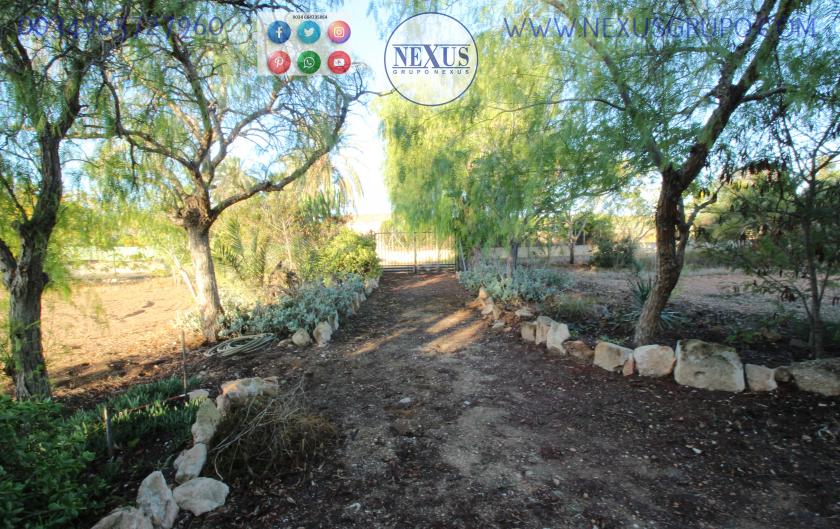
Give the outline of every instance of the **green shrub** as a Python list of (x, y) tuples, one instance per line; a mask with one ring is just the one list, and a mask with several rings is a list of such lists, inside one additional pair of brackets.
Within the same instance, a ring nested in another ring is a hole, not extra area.
[(0, 528), (5, 529), (51, 528), (65, 527), (83, 512), (96, 506), (92, 498), (104, 487), (101, 480), (91, 479), (87, 472), (89, 463), (94, 459), (94, 454), (86, 448), (86, 438), (80, 430), (69, 426), (61, 417), (61, 406), (49, 401), (26, 401), (16, 402), (4, 395), (0, 395), (0, 504)]
[[(81, 517), (90, 517), (102, 508), (108, 487), (121, 484), (110, 484), (93, 473), (92, 462), (105, 460), (107, 449), (102, 413), (103, 407), (107, 406), (111, 415), (113, 440), (118, 448), (133, 447), (142, 438), (149, 438), (165, 432), (174, 440), (173, 446), (178, 450), (191, 435), (190, 428), (195, 419), (197, 403), (176, 403), (168, 399), (183, 392), (182, 380), (175, 377), (137, 386), (91, 410), (80, 410), (68, 418), (63, 416), (61, 405), (48, 401), (14, 401), (0, 394), (0, 525), (0, 529), (41, 529), (66, 527), (78, 524)], [(198, 379), (190, 379), (187, 389), (196, 387)]]
[(571, 283), (569, 276), (555, 270), (543, 269), (519, 268), (510, 276), (506, 276), (490, 265), (481, 264), (459, 274), (459, 280), (466, 289), (476, 293), (481, 286), (495, 300), (506, 302), (511, 301), (540, 302), (567, 289)]
[(311, 332), (319, 322), (332, 320), (333, 316), (345, 317), (350, 314), (356, 294), (364, 292), (364, 283), (360, 275), (348, 274), (341, 280), (327, 284), (321, 281), (306, 282), (290, 295), (282, 298), (278, 303), (268, 304), (259, 304), (249, 310), (240, 310), (234, 315), (227, 314), (222, 324), (221, 336), (228, 337), (269, 332), (282, 335), (302, 328)]
[[(629, 310), (622, 319), (626, 323), (636, 323), (640, 317), (642, 309), (652, 290), (653, 286), (653, 277), (643, 277), (636, 275), (629, 282), (631, 294), (631, 306)], [(660, 314), (660, 325), (666, 327), (671, 328), (681, 323), (685, 323), (685, 317), (675, 310), (666, 307)]]
[(350, 274), (355, 274), (362, 277), (374, 277), (379, 275), (381, 271), (379, 260), (376, 253), (376, 244), (373, 236), (360, 235), (348, 228), (343, 228), (337, 235), (330, 240), (324, 248), (317, 252), (317, 272), (324, 277), (342, 278)]
[[(103, 455), (108, 451), (103, 420), (103, 410), (107, 405), (112, 425), (112, 435), (115, 445), (122, 447), (134, 447), (142, 438), (156, 435), (165, 432), (171, 434), (176, 443), (188, 440), (191, 434), (191, 426), (195, 419), (198, 402), (178, 403), (169, 402), (170, 398), (183, 393), (183, 381), (176, 376), (154, 382), (134, 386), (122, 394), (106, 401), (93, 409), (79, 411), (67, 419), (68, 425), (78, 430), (86, 440), (86, 448), (98, 455)], [(198, 387), (198, 379), (192, 378), (187, 381), (187, 390)]]
[(596, 247), (589, 264), (603, 268), (621, 268), (636, 267), (636, 262), (635, 256), (636, 250), (636, 245), (630, 238), (626, 238), (616, 241), (611, 238), (599, 238), (596, 242)]

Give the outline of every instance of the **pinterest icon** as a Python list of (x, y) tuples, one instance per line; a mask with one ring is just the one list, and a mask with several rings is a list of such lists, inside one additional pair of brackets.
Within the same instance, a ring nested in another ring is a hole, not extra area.
[(278, 75), (284, 74), (289, 68), (291, 64), (291, 60), (289, 55), (285, 51), (279, 50), (270, 55), (267, 62), (267, 66), (272, 73)]

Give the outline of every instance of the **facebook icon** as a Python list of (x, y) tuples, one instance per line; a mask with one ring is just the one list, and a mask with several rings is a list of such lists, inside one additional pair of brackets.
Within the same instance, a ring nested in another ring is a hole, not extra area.
[(291, 34), (291, 27), (284, 21), (274, 21), (269, 26), (267, 31), (269, 40), (277, 44), (283, 44), (288, 40)]

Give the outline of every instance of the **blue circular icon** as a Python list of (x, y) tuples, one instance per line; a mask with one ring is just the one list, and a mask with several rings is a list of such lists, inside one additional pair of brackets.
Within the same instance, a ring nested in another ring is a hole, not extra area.
[(320, 36), (320, 27), (316, 22), (307, 20), (300, 24), (297, 29), (297, 34), (300, 41), (306, 44), (311, 44), (317, 41)]
[(274, 21), (269, 26), (267, 31), (269, 40), (277, 44), (283, 44), (289, 39), (291, 32), (290, 26), (284, 21)]

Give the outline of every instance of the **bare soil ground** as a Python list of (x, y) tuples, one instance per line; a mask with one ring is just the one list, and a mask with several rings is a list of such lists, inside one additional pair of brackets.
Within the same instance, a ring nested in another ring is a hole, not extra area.
[(192, 369), (201, 371), (212, 387), (235, 376), (279, 376), (289, 385), (303, 378), (311, 407), (330, 418), (344, 433), (331, 458), (310, 472), (281, 476), (267, 483), (233, 481), (228, 505), (199, 519), (181, 513), (178, 528), (264, 528), (287, 527), (359, 528), (423, 527), (618, 528), (837, 528), (840, 524), (840, 399), (820, 397), (783, 388), (773, 394), (729, 394), (688, 389), (668, 380), (625, 378), (520, 341), (514, 329), (493, 330), (464, 304), (470, 298), (451, 275), (387, 275), (360, 313), (342, 326), (326, 349), (277, 347), (246, 358), (206, 359), (194, 352)]
[[(515, 327), (493, 330), (464, 304), (471, 298), (450, 275), (393, 275), (388, 275), (355, 317), (343, 323), (328, 348), (275, 347), (244, 358), (206, 358), (198, 348), (188, 354), (188, 371), (205, 377), (205, 387), (217, 392), (219, 383), (236, 377), (277, 375), (289, 386), (303, 379), (310, 407), (332, 420), (343, 434), (328, 459), (315, 469), (278, 476), (269, 482), (233, 481), (227, 506), (198, 518), (182, 512), (176, 524), (180, 529), (309, 527), (334, 528), (472, 527), (567, 528), (840, 528), (840, 399), (819, 397), (785, 388), (771, 394), (729, 394), (688, 389), (668, 380), (625, 378), (519, 340)], [(101, 317), (113, 319), (104, 337), (100, 326), (79, 316), (79, 295), (75, 307), (46, 307), (47, 339), (79, 346), (63, 357), (51, 348), (49, 356), (61, 400), (74, 405), (87, 404), (134, 383), (179, 373), (180, 358), (169, 322), (177, 309), (190, 305), (188, 294), (166, 280), (96, 288)], [(580, 275), (577, 289), (612, 303), (611, 310), (618, 311), (627, 291), (620, 276), (612, 287)], [(572, 324), (577, 334), (588, 341), (616, 328), (609, 317)], [(171, 462), (152, 439), (135, 448), (137, 460), (158, 459), (171, 480)], [(701, 311), (701, 321), (691, 329), (705, 334), (702, 301), (676, 298), (684, 310)], [(130, 499), (138, 483), (125, 483), (125, 497)], [(738, 311), (718, 306), (727, 315)]]
[[(180, 332), (171, 325), (178, 314), (191, 309), (193, 302), (187, 289), (181, 284), (165, 278), (153, 278), (112, 283), (88, 283), (75, 286), (70, 297), (48, 292), (43, 301), (43, 336), (46, 359), (55, 394), (58, 398), (83, 397), (87, 394), (119, 389), (129, 383), (141, 383), (146, 379), (150, 380), (173, 368), (172, 364), (180, 361), (180, 355), (172, 354), (180, 349)], [(198, 345), (196, 337), (187, 336), (188, 345)], [(9, 385), (9, 380), (3, 380), (4, 385)]]
[[(807, 341), (808, 330), (804, 310), (800, 303), (781, 303), (770, 294), (758, 293), (749, 288), (753, 278), (730, 269), (685, 270), (667, 306), (681, 317), (681, 322), (660, 332), (657, 342), (674, 346), (678, 339), (695, 338), (734, 345), (744, 361), (774, 367), (810, 358), (811, 352), (805, 347), (791, 345), (791, 341)], [(600, 338), (630, 346), (632, 339), (634, 318), (623, 321), (632, 303), (629, 282), (632, 276), (630, 272), (567, 268), (575, 282), (571, 291), (607, 308), (607, 313), (596, 317), (578, 317), (569, 322), (578, 335), (593, 343)], [(826, 301), (823, 305), (823, 319), (826, 324), (826, 348), (829, 356), (840, 355), (840, 333), (836, 324), (840, 318), (840, 306)], [(825, 300), (835, 298), (840, 292), (828, 291)]]

